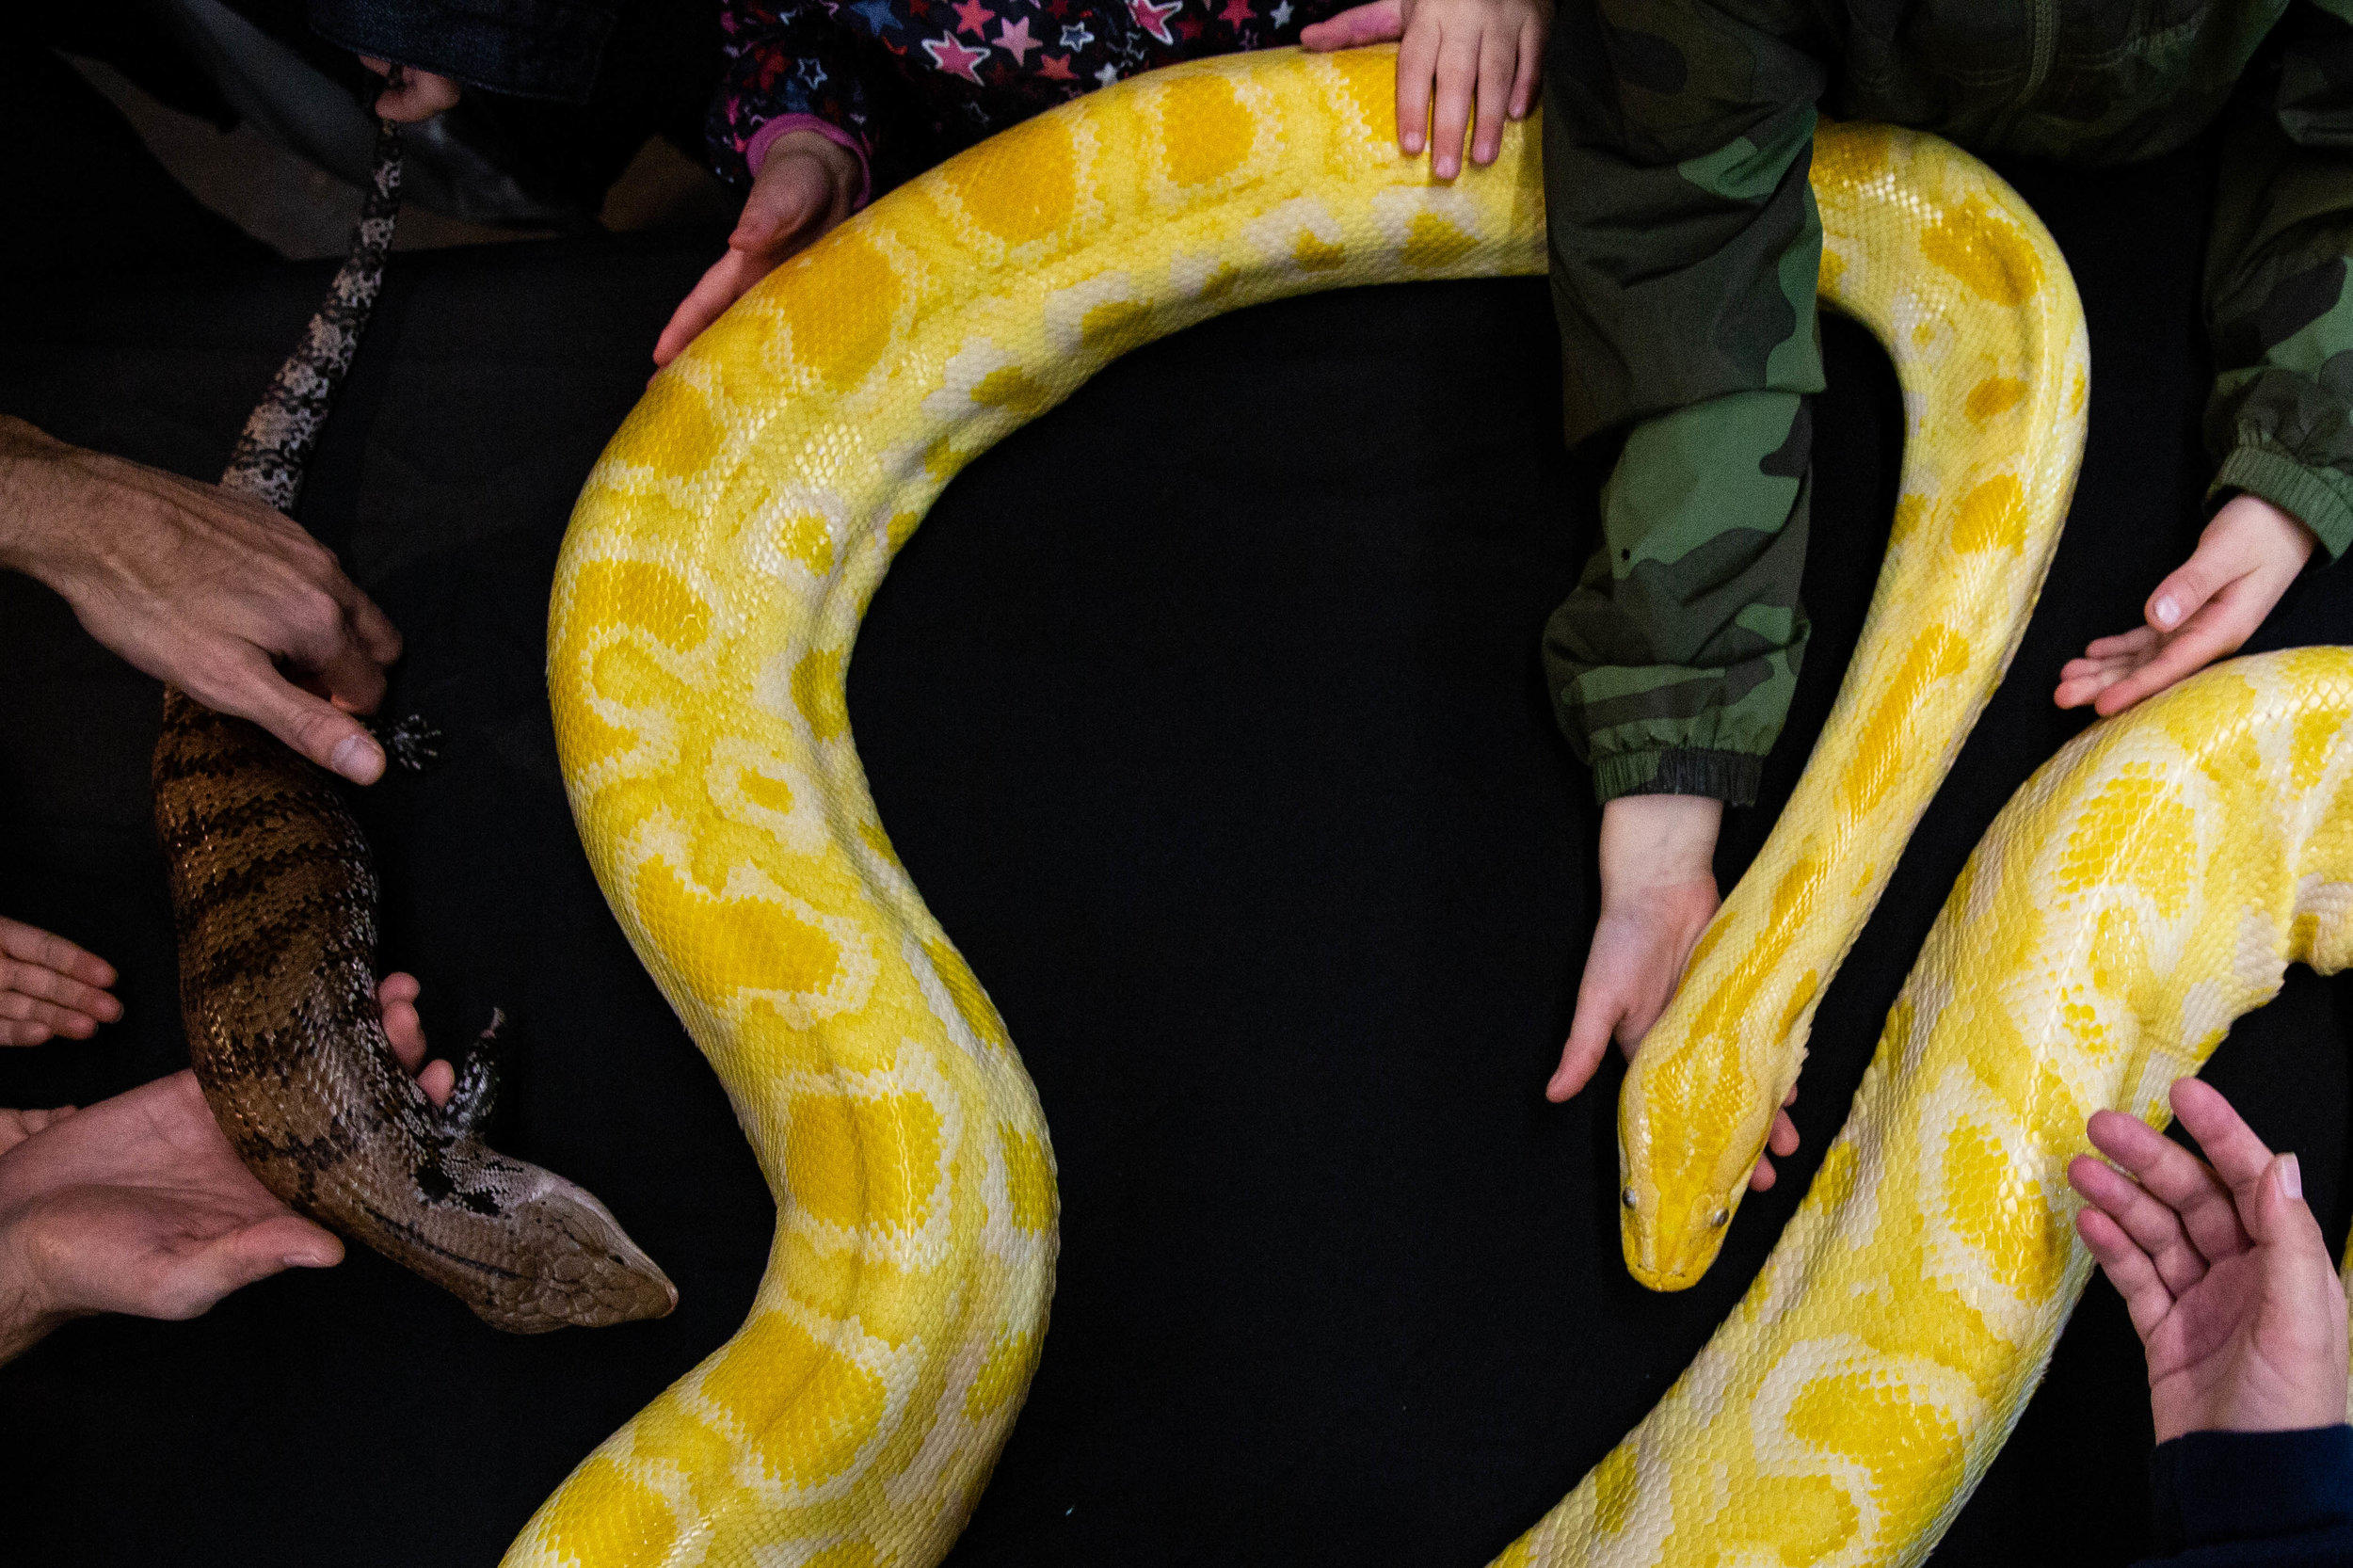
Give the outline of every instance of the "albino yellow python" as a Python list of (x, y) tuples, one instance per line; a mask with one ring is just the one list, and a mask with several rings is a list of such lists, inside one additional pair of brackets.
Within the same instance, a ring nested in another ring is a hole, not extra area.
[[(846, 724), (842, 675), (864, 608), (896, 550), (961, 465), (1132, 345), (1242, 304), (1344, 283), (1533, 272), (1544, 264), (1534, 135), (1515, 129), (1497, 166), (1446, 187), (1393, 150), (1391, 54), (1239, 56), (1141, 77), (1021, 125), (896, 192), (780, 270), (658, 379), (593, 473), (567, 539), (551, 616), (550, 681), (564, 770), (590, 859), (630, 937), (727, 1086), (779, 1204), (772, 1261), (744, 1328), (589, 1457), (525, 1527), (510, 1564), (926, 1566), (947, 1551), (985, 1481), (1041, 1349), (1057, 1240), (1052, 1159), (1036, 1098), (987, 999), (919, 900), (876, 819)], [(1717, 1527), (1737, 1520), (1786, 1561), (1894, 1562), (1922, 1556), (2014, 1418), (2083, 1272), (2056, 1173), (2097, 1104), (2154, 1105), (2151, 1061), (2183, 1062), (2276, 976), (2290, 940), (2346, 942), (2343, 893), (2299, 892), (2303, 872), (2353, 883), (2353, 674), (2316, 656), (2265, 665), (2261, 693), (2221, 674), (2095, 739), (2040, 789), (2029, 822), (1997, 831), (1931, 945), (1849, 1128), (1756, 1289), (1664, 1402), (1508, 1560), (1556, 1562), (1719, 1561)], [(1899, 358), (1913, 416), (1897, 552), (1823, 755), (1841, 755), (1811, 893), (1747, 958), (1751, 1000), (1793, 955), (1817, 975), (1770, 993), (1795, 1024), (1868, 908), (1891, 858), (2020, 632), (2070, 484), (2086, 384), (2073, 290), (2038, 224), (1976, 164), (1923, 137), (1830, 131), (1817, 171), (1831, 249), (1824, 296), (1871, 319)], [(2184, 719), (2233, 718), (2217, 779), (2179, 755)]]

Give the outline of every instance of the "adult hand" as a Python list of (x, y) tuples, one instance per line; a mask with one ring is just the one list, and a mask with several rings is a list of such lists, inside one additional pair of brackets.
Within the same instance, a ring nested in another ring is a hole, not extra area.
[(57, 1035), (87, 1040), (100, 1025), (120, 1017), (120, 1002), (106, 991), (118, 979), (113, 967), (64, 938), (0, 916), (0, 1046), (35, 1046)]
[[(1580, 983), (1572, 1027), (1545, 1097), (1558, 1103), (1573, 1096), (1592, 1080), (1614, 1036), (1628, 1062), (1673, 999), (1693, 949), (1721, 904), (1711, 862), (1722, 813), (1721, 802), (1700, 796), (1639, 794), (1611, 799), (1604, 808), (1599, 853), (1603, 904)], [(1777, 1178), (1769, 1156), (1789, 1156), (1799, 1147), (1799, 1134), (1785, 1109), (1798, 1098), (1793, 1085), (1768, 1135), (1769, 1155), (1761, 1155), (1750, 1177), (1753, 1190), (1767, 1191)]]
[(1451, 179), (1460, 169), (1465, 129), (1477, 113), (1470, 160), (1484, 167), (1498, 156), (1503, 121), (1527, 118), (1539, 88), (1544, 43), (1552, 17), (1552, 0), (1372, 0), (1302, 29), (1302, 47), (1316, 53), (1400, 40), (1396, 79), (1397, 129), (1401, 149), (1410, 156), (1422, 152), (1425, 126), (1429, 129), (1433, 173)]
[(367, 70), (387, 79), (387, 86), (377, 95), (373, 111), (381, 118), (403, 123), (418, 123), (456, 105), (462, 94), (459, 85), (448, 77), (400, 65), (382, 58), (361, 56), (359, 62)]
[(2206, 1163), (2133, 1117), (2104, 1110), (2089, 1118), (2092, 1144), (2132, 1177), (2087, 1155), (2070, 1162), (2069, 1180), (2089, 1202), (2076, 1220), (2078, 1233), (2125, 1302), (2146, 1352), (2156, 1437), (2160, 1443), (2196, 1430), (2283, 1431), (2335, 1425), (2346, 1418), (2347, 1326), (2345, 1300), (2319, 1227), (2302, 1197), (2295, 1156), (2272, 1156), (2216, 1089), (2187, 1077), (2171, 1086), (2170, 1104), (2213, 1163)]
[(25, 571), (62, 595), (91, 635), (141, 671), (173, 683), (208, 707), (254, 721), (311, 760), (361, 784), (375, 781), (385, 766), (381, 747), (353, 713), (372, 711), (384, 692), (383, 668), (399, 656), (402, 639), (388, 619), (343, 573), (334, 555), (291, 520), (258, 500), (122, 459), (57, 442), (22, 421), (0, 416), (0, 567)]
[(2054, 700), (2064, 709), (2090, 702), (2102, 717), (2116, 713), (2235, 650), (2255, 632), (2305, 565), (2317, 542), (2312, 531), (2291, 515), (2253, 495), (2238, 494), (2209, 521), (2191, 558), (2161, 583), (2145, 605), (2146, 625), (2089, 643), (2085, 655), (2065, 664)]
[[(0, 1112), (0, 1362), (15, 1355), (70, 1318), (106, 1311), (173, 1320), (199, 1316), (228, 1293), (288, 1267), (329, 1267), (343, 1256), (343, 1242), (270, 1194), (236, 1157), (209, 1110), (191, 1072), (184, 1070), (88, 1108)], [(413, 1005), (418, 989), (412, 976), (388, 975), (379, 990), (386, 1030), (405, 1066), (416, 1071), (426, 1048)], [(438, 1104), (447, 1099), (450, 1064), (434, 1061), (419, 1080)]]
[(848, 216), (860, 186), (862, 168), (855, 152), (815, 131), (794, 131), (779, 136), (766, 151), (726, 254), (708, 270), (676, 311), (658, 340), (652, 355), (657, 366), (665, 366), (698, 335), (778, 264), (810, 244)]

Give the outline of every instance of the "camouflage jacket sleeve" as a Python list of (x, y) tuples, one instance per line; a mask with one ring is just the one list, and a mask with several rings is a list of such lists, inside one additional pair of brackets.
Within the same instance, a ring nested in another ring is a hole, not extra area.
[(1545, 668), (1561, 728), (1593, 767), (1600, 799), (1634, 792), (1698, 793), (1747, 804), (1785, 717), (1809, 629), (1798, 599), (1809, 512), (1809, 397), (1822, 386), (1814, 302), (1822, 236), (1808, 181), (1816, 102), (1826, 80), (1805, 10), (1779, 0), (1738, 5), (1671, 0), (1597, 0), (1560, 10), (1547, 71), (1545, 161), (1552, 286), (1561, 342), (1567, 440), (1623, 431), (1625, 442), (1603, 497), (1604, 545), (1545, 630)]
[(2311, 526), (2332, 560), (2353, 546), (2353, 292), (2347, 289), (2348, 258), (2353, 258), (2353, 0), (2323, 0), (2297, 8), (2285, 24), (2276, 83), (2249, 81), (2229, 144), (2209, 250), (2205, 297), (2218, 373), (2205, 420), (2207, 440), (2218, 465), (2213, 492), (2252, 492)]

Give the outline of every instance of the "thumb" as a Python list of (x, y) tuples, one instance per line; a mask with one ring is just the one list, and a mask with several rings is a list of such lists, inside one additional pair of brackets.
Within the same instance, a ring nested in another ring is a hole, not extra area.
[(793, 239), (818, 211), (829, 185), (821, 169), (809, 179), (806, 157), (778, 150), (765, 160), (728, 244), (731, 249), (758, 257), (782, 247)]
[(2316, 1250), (2326, 1263), (2326, 1244), (2313, 1215), (2302, 1197), (2299, 1161), (2294, 1153), (2276, 1155), (2261, 1176), (2253, 1203), (2243, 1206), (2242, 1221), (2253, 1241), (2264, 1248), (2287, 1253)]
[(1577, 1010), (1559, 1066), (1545, 1089), (1546, 1098), (1556, 1102), (1566, 1101), (1582, 1090), (1593, 1076), (1605, 1055), (1615, 1028), (1625, 1009), (1616, 999), (1580, 992)]
[(1402, 0), (1374, 0), (1369, 4), (1356, 6), (1301, 30), (1301, 44), (1312, 52), (1355, 47), (1396, 40), (1403, 36)]
[(155, 1316), (179, 1319), (199, 1316), (233, 1291), (292, 1267), (324, 1268), (341, 1261), (344, 1249), (339, 1238), (312, 1222), (288, 1212), (269, 1218), (220, 1238), (186, 1259), (170, 1283), (167, 1299), (157, 1303)]
[(2240, 574), (2235, 564), (2226, 559), (2222, 550), (2211, 542), (2202, 542), (2186, 561), (2160, 583), (2144, 606), (2147, 624), (2168, 633), (2182, 625), (2228, 583)]
[(371, 784), (384, 772), (385, 759), (381, 746), (361, 722), (331, 704), (287, 682), (274, 666), (264, 663), (248, 672), (243, 690), (191, 693), (212, 707), (256, 723), (306, 759), (358, 784)]

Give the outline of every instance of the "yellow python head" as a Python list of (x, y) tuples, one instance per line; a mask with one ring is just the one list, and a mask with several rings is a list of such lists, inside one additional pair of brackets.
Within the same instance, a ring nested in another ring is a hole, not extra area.
[(1674, 1000), (1644, 1038), (1623, 1086), (1620, 1108), (1622, 1245), (1629, 1272), (1650, 1289), (1677, 1291), (1695, 1284), (1714, 1262), (1784, 1098), (1798, 1078), (1819, 980), (1810, 967), (1793, 975), (1785, 960), (1814, 911), (1824, 880), (1824, 858), (1805, 854), (1780, 878), (1757, 919), (1746, 916), (1737, 893), (1702, 937)]

